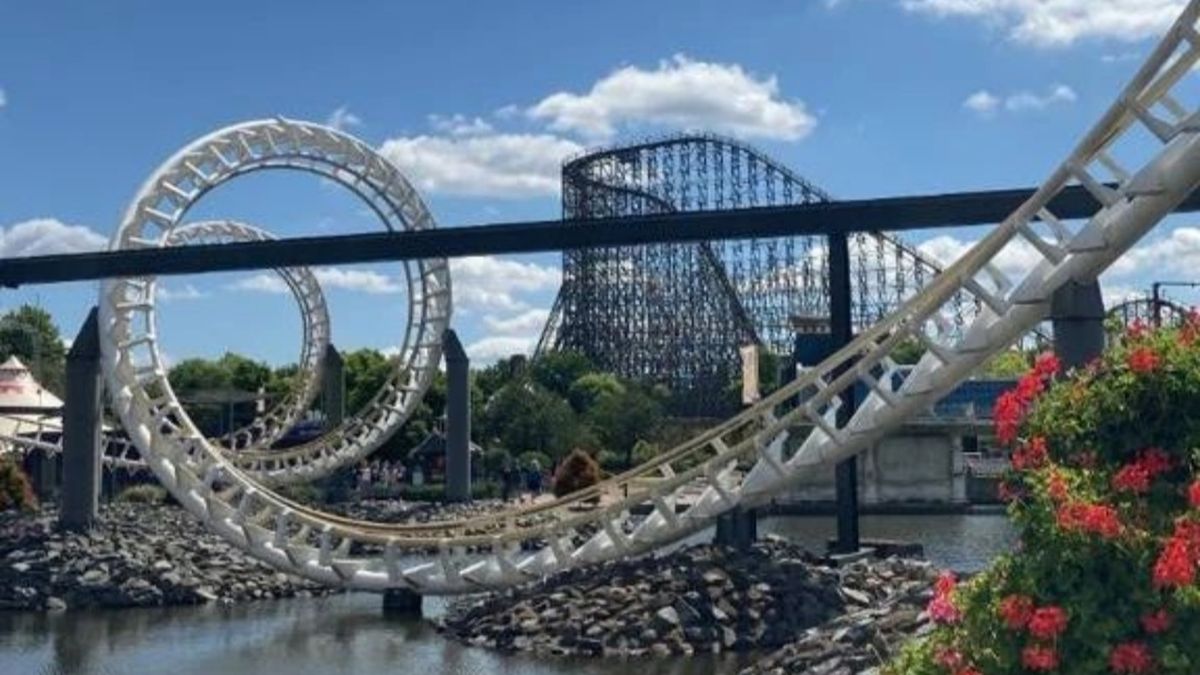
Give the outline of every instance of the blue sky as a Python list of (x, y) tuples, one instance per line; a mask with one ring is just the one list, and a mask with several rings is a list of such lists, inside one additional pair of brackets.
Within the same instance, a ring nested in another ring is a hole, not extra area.
[[(864, 197), (1033, 185), (1041, 182), (1107, 106), (1184, 3), (1180, 0), (806, 0), (749, 2), (429, 3), (363, 2), (345, 6), (299, 1), (271, 6), (217, 0), (196, 5), (144, 2), (85, 3), (19, 2), (0, 8), (0, 257), (102, 247), (142, 181), (167, 157), (194, 138), (227, 124), (278, 114), (337, 125), (382, 149), (420, 189), (442, 226), (559, 216), (556, 170), (564, 157), (587, 147), (679, 130), (708, 129), (743, 137), (839, 197)], [(293, 360), (299, 348), (295, 307), (269, 278), (242, 273), (167, 279), (159, 316), (164, 349), (172, 360), (237, 350), (278, 364)], [(479, 363), (529, 347), (558, 286), (558, 255), (468, 259), (455, 263), (456, 327)], [(378, 227), (347, 194), (307, 176), (251, 175), (208, 195), (189, 217), (228, 217), (255, 223), (281, 236), (362, 231)], [(402, 339), (404, 302), (393, 265), (322, 270), (338, 346), (389, 348)], [(1175, 217), (1104, 281), (1111, 296), (1137, 291), (1159, 275), (1185, 278), (1200, 258), (1200, 230)], [(73, 331), (96, 296), (94, 283), (3, 290), (0, 309), (35, 301), (51, 311), (67, 334)], [(909, 235), (932, 254), (950, 259), (981, 233), (978, 229)]]

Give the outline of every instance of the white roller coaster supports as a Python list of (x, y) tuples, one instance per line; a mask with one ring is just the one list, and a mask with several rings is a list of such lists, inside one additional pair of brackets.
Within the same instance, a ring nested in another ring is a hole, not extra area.
[[(646, 552), (710, 524), (716, 515), (735, 506), (760, 504), (812, 469), (860, 453), (911, 415), (932, 405), (980, 365), (1046, 316), (1052, 294), (1069, 281), (1092, 281), (1200, 185), (1200, 117), (1178, 100), (1176, 83), (1191, 74), (1198, 57), (1200, 0), (1193, 0), (1120, 98), (1037, 193), (921, 293), (830, 358), (753, 407), (646, 464), (553, 503), (456, 522), (415, 526), (375, 524), (331, 516), (288, 501), (265, 489), (225, 459), (189, 426), (170, 426), (161, 411), (181, 412), (169, 394), (152, 394), (136, 375), (134, 321), (120, 310), (122, 281), (106, 284), (102, 301), (102, 340), (106, 373), (123, 423), (161, 481), (187, 509), (235, 545), (282, 570), (327, 583), (362, 589), (409, 588), (421, 593), (459, 593), (514, 585), (571, 567)], [(988, 307), (952, 345), (936, 342), (927, 326), (962, 287), (981, 293)], [(1005, 246), (1017, 238), (1030, 242), (1042, 260), (1015, 285), (990, 288), (985, 268)], [(1082, 183), (1102, 204), (1083, 225), (1058, 221), (1046, 206), (1066, 185)], [(928, 351), (898, 389), (893, 385), (891, 350), (910, 337), (923, 341)], [(847, 424), (839, 426), (835, 417), (839, 394), (861, 381), (872, 391)], [(675, 491), (697, 479), (708, 483), (701, 498), (682, 513), (675, 513)], [(800, 443), (789, 442), (789, 431), (810, 423), (814, 428)], [(634, 507), (648, 507), (652, 514), (637, 522), (628, 515)], [(1148, 159), (1129, 163), (1125, 151), (1147, 150)], [(750, 471), (733, 471), (739, 461), (754, 462)], [(1103, 185), (1109, 175), (1119, 184), (1115, 190)], [(799, 394), (816, 391), (799, 406)], [(599, 498), (599, 507), (579, 510)], [(646, 477), (660, 478), (646, 488)]]

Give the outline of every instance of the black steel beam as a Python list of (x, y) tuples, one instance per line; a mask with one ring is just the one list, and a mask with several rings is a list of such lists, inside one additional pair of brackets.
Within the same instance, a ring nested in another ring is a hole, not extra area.
[[(833, 353), (853, 341), (852, 287), (850, 254), (847, 235), (842, 233), (828, 235), (830, 307), (830, 324)], [(835, 552), (841, 554), (856, 553), (860, 547), (857, 458), (852, 456), (837, 463), (835, 470), (837, 529), (837, 541)], [(850, 422), (855, 410), (855, 388), (851, 385), (841, 395), (841, 404), (836, 413), (838, 426), (842, 427)], [(839, 377), (845, 370), (841, 369), (833, 373), (834, 378)]]
[[(475, 255), (528, 253), (597, 247), (758, 237), (845, 234), (866, 230), (896, 231), (999, 223), (1033, 194), (1033, 190), (1023, 189), (846, 201), (818, 204), (696, 213), (663, 214), (565, 223), (559, 220), (448, 228), (415, 232), (387, 232), (92, 253), (12, 258), (0, 261), (0, 287), (143, 275), (175, 275), (222, 271), (359, 263)], [(1095, 212), (1098, 203), (1084, 189), (1076, 187), (1066, 189), (1049, 208), (1062, 219), (1084, 218)], [(1200, 211), (1200, 192), (1187, 198), (1177, 211)]]

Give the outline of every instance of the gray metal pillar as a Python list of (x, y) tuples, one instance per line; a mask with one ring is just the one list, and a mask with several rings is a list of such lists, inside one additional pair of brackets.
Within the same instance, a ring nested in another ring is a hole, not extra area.
[[(852, 292), (848, 240), (845, 234), (835, 234), (828, 237), (831, 338), (833, 352), (838, 351), (853, 340), (852, 314), (851, 310)], [(856, 553), (860, 547), (859, 518), (858, 473), (856, 457), (851, 457), (836, 464), (836, 479), (837, 542), (834, 553)], [(853, 385), (841, 395), (841, 403), (837, 413), (838, 426), (848, 423), (854, 412), (856, 404)], [(840, 376), (840, 372), (835, 372), (834, 377)]]
[(330, 343), (327, 347), (324, 362), (322, 377), (322, 409), (325, 415), (327, 429), (341, 424), (345, 416), (345, 403), (346, 389), (344, 367), (344, 362), (338, 350)]
[(97, 518), (101, 471), (100, 449), (101, 445), (99, 347), (97, 309), (93, 307), (68, 352), (66, 367), (66, 392), (63, 415), (63, 480), (61, 498), (60, 525), (65, 529), (80, 531), (90, 529)]
[(470, 501), (471, 495), (470, 435), (470, 418), (469, 359), (453, 329), (447, 329), (443, 336), (447, 373), (445, 465), (446, 472), (445, 493), (446, 500), (452, 502)]
[(422, 616), (423, 602), (423, 596), (411, 590), (398, 588), (394, 588), (384, 591), (382, 600), (383, 612), (389, 616), (418, 618)]
[(1105, 346), (1105, 333), (1104, 329), (1105, 311), (1099, 282), (1084, 284), (1070, 282), (1053, 295), (1051, 305), (1051, 315), (1054, 337), (1054, 349), (1064, 368), (1081, 367), (1102, 354)]
[(45, 450), (33, 450), (31, 460), (34, 473), (36, 491), (40, 501), (49, 503), (56, 500), (58, 495), (58, 457)]
[(731, 547), (741, 551), (748, 551), (758, 539), (757, 530), (757, 510), (736, 507), (718, 516), (714, 541), (718, 545)]

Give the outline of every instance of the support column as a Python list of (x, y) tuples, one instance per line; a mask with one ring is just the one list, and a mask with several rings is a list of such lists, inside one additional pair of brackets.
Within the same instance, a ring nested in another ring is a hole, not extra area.
[(452, 328), (444, 332), (443, 340), (447, 370), (446, 432), (445, 441), (445, 465), (446, 471), (445, 494), (446, 500), (452, 502), (468, 502), (471, 497), (470, 424), (469, 358)]
[(1105, 313), (1099, 281), (1081, 285), (1073, 281), (1056, 291), (1052, 298), (1051, 313), (1054, 336), (1054, 349), (1064, 368), (1082, 367), (1103, 352), (1105, 345), (1105, 334), (1104, 329)]
[(739, 506), (729, 510), (718, 516), (714, 541), (717, 545), (731, 547), (741, 551), (748, 551), (758, 539), (757, 530), (757, 509), (745, 509)]
[(63, 415), (63, 482), (61, 495), (60, 526), (69, 530), (81, 531), (89, 529), (94, 525), (98, 511), (101, 471), (100, 449), (101, 445), (99, 347), (97, 310), (94, 306), (72, 344), (66, 360), (66, 392)]
[[(850, 260), (848, 240), (844, 233), (828, 235), (829, 260), (830, 324), (832, 352), (836, 352), (853, 340), (853, 332), (851, 307), (852, 295)], [(857, 459), (851, 456), (836, 465), (836, 479), (837, 543), (834, 553), (856, 553), (860, 547)], [(856, 406), (854, 387), (850, 386), (841, 396), (841, 403), (837, 412), (837, 420), (839, 428), (850, 421)]]
[(39, 500), (48, 503), (56, 500), (58, 495), (58, 457), (42, 449), (30, 450), (31, 456), (30, 461), (33, 468), (35, 487)]
[(344, 370), (344, 363), (339, 351), (330, 343), (327, 348), (324, 360), (322, 379), (322, 409), (325, 415), (327, 429), (340, 425), (345, 416), (345, 394), (346, 390)]
[(385, 614), (396, 616), (410, 616), (418, 619), (422, 614), (422, 596), (412, 590), (395, 588), (384, 591), (382, 606)]

